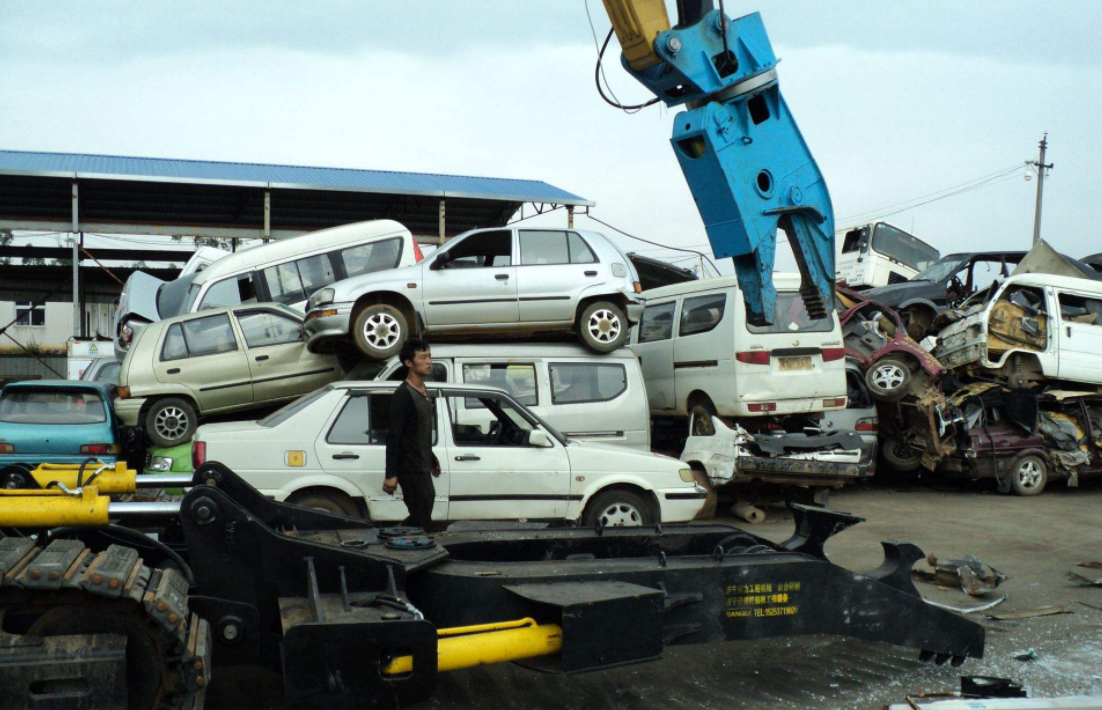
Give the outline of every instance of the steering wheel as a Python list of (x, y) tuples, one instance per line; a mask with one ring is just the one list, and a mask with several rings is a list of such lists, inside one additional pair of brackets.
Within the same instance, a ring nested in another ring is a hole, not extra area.
[(966, 295), (965, 286), (958, 276), (952, 276), (949, 282), (947, 291), (952, 294), (951, 301), (957, 301), (963, 299)]

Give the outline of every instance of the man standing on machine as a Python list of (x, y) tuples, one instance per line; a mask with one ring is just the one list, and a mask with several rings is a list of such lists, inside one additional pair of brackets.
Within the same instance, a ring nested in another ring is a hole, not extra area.
[(391, 496), (400, 484), (409, 515), (402, 524), (430, 531), (435, 489), (432, 478), (441, 474), (440, 463), (432, 451), (434, 403), (427, 395), (425, 383), (431, 374), (432, 364), (430, 347), (423, 339), (410, 338), (403, 345), (399, 356), (408, 373), (405, 381), (396, 389), (391, 401), (390, 424), (386, 442), (386, 469), (383, 490)]

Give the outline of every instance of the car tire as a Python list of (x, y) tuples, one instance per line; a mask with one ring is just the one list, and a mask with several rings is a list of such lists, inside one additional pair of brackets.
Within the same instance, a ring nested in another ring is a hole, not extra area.
[(873, 363), (865, 372), (865, 382), (873, 397), (879, 401), (888, 402), (895, 402), (900, 400), (908, 393), (912, 377), (912, 372), (908, 363), (900, 358), (888, 356)]
[(30, 473), (32, 467), (27, 464), (12, 464), (0, 469), (0, 489), (19, 489), (38, 488), (37, 482)]
[(892, 435), (883, 440), (882, 454), (886, 462), (898, 472), (907, 473), (917, 471), (921, 466), (922, 453), (908, 446), (899, 438)]
[(615, 351), (625, 343), (628, 335), (629, 325), (624, 311), (617, 305), (609, 301), (596, 301), (584, 309), (577, 325), (579, 336), (584, 345), (592, 351), (603, 354)]
[(322, 491), (314, 490), (294, 494), (288, 498), (288, 503), (325, 512), (359, 518), (363, 517), (356, 503), (345, 493), (335, 490)]
[(148, 437), (154, 444), (164, 447), (173, 447), (190, 441), (196, 430), (198, 423), (198, 414), (190, 402), (181, 398), (170, 397), (155, 401), (147, 410), (144, 420), (144, 426)]
[(631, 491), (620, 489), (614, 489), (599, 493), (592, 499), (586, 509), (583, 521), (584, 527), (596, 527), (600, 521), (604, 527), (631, 527), (646, 526), (655, 524), (649, 505), (641, 496)]
[(357, 316), (353, 325), (353, 339), (360, 353), (372, 360), (384, 360), (396, 355), (409, 335), (409, 326), (406, 318), (399, 309), (387, 304), (376, 304), (366, 308)]
[(1015, 494), (1022, 496), (1035, 496), (1040, 494), (1044, 489), (1047, 483), (1047, 465), (1040, 455), (1028, 454), (1015, 459), (1009, 471), (1011, 487)]

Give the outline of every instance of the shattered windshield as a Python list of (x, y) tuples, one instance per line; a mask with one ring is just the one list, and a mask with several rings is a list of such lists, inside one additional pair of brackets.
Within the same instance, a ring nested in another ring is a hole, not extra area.
[(966, 264), (968, 257), (967, 255), (950, 255), (939, 260), (915, 276), (912, 280), (923, 280), (935, 282), (940, 282), (946, 280)]

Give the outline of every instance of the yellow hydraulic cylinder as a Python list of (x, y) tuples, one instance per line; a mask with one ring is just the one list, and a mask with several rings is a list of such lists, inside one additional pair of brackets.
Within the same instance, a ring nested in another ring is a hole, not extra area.
[(34, 528), (68, 526), (94, 527), (108, 525), (109, 497), (100, 495), (95, 485), (83, 488), (79, 495), (66, 494), (56, 488), (44, 490), (0, 490), (0, 527), (20, 528), (25, 527)]
[(605, 8), (621, 46), (625, 58), (634, 70), (642, 71), (663, 61), (654, 50), (654, 42), (657, 35), (671, 27), (664, 0), (603, 0)]
[[(94, 484), (102, 495), (136, 493), (137, 471), (127, 468), (125, 461), (110, 465), (99, 463), (88, 464), (85, 468), (82, 481), (86, 482), (95, 474)], [(39, 485), (44, 488), (55, 481), (71, 489), (78, 488), (79, 464), (41, 464), (30, 473)]]
[[(515, 621), (438, 630), (438, 656), (437, 671), (442, 672), (498, 663), (514, 661), (557, 653), (562, 648), (562, 628), (553, 624), (540, 625), (532, 618)], [(383, 675), (399, 675), (411, 672), (413, 667), (413, 656), (400, 656), (393, 660), (382, 669)]]

